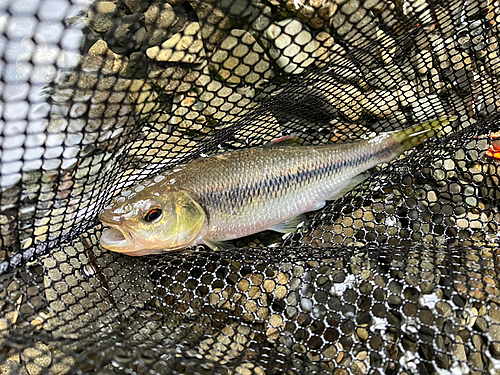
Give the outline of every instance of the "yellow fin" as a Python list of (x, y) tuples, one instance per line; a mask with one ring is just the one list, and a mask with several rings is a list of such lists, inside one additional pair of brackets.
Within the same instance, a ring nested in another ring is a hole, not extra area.
[(394, 132), (394, 135), (401, 145), (400, 153), (401, 153), (415, 147), (427, 139), (435, 136), (439, 131), (443, 127), (454, 121), (459, 117), (456, 116), (449, 117), (444, 117), (419, 124), (418, 124), (406, 129)]

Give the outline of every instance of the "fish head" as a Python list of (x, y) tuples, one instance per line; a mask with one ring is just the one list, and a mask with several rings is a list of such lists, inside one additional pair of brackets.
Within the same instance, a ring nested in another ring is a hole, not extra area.
[(102, 233), (100, 241), (102, 246), (109, 250), (130, 255), (146, 255), (165, 251), (181, 249), (192, 244), (200, 237), (205, 221), (206, 216), (202, 207), (186, 191), (169, 189), (160, 194), (158, 193), (153, 194), (146, 189), (139, 193), (115, 199), (99, 216), (100, 221), (109, 227)]

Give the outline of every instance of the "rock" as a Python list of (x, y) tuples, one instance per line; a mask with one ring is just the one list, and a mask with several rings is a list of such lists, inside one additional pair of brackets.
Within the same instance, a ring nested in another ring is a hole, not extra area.
[(184, 94), (180, 94), (174, 95), (172, 109), (171, 109), (173, 116), (169, 119), (169, 124), (175, 125), (179, 129), (183, 129), (188, 131), (195, 130), (199, 130), (203, 128), (202, 124), (208, 123), (206, 117), (200, 114), (205, 107), (205, 103), (198, 101), (194, 92), (188, 92), (188, 95)]
[(146, 25), (152, 25), (159, 28), (167, 29), (174, 24), (176, 19), (176, 15), (171, 5), (167, 3), (162, 4), (152, 4), (144, 13), (144, 20)]
[(398, 64), (389, 64), (383, 65), (378, 68), (366, 70), (366, 66), (364, 71), (367, 81), (376, 88), (387, 89), (396, 89), (416, 79), (415, 71), (409, 62), (406, 60)]
[(428, 3), (424, 0), (411, 0), (405, 3), (405, 10), (407, 15), (415, 17), (421, 21), (422, 23), (427, 24), (432, 23), (433, 20), (430, 12)]
[(243, 81), (249, 84), (254, 84), (258, 81), (264, 79), (269, 79), (273, 70), (270, 69), (271, 65), (267, 56), (262, 48), (256, 41), (250, 33), (242, 30), (232, 30), (230, 34), (221, 43), (219, 47), (215, 50), (210, 59), (210, 71), (216, 74), (228, 84), (238, 84)]
[(143, 8), (145, 5), (146, 7), (148, 2), (146, 2), (142, 0), (122, 0), (124, 5), (126, 6), (131, 13), (137, 13), (142, 11), (146, 8)]
[(115, 53), (124, 54), (130, 50), (139, 49), (146, 37), (147, 32), (144, 26), (144, 13), (136, 13), (122, 17), (114, 23), (113, 27), (102, 37), (106, 40), (109, 46)]
[[(356, 0), (347, 0), (339, 4), (339, 8), (331, 19), (330, 25), (334, 30), (337, 35), (346, 40), (351, 40), (356, 44), (362, 43), (367, 40), (372, 38), (373, 34), (376, 33), (377, 27), (365, 27), (375, 20), (373, 13), (369, 11), (369, 6), (373, 4), (373, 1), (367, 3)], [(357, 30), (363, 30), (360, 32)]]
[(329, 21), (334, 15), (337, 10), (338, 6), (336, 2), (331, 1), (327, 1), (322, 3), (322, 5), (318, 12), (318, 16), (326, 21)]
[(469, 360), (471, 364), (479, 370), (478, 372), (475, 372), (475, 374), (479, 374), (482, 372), (484, 365), (481, 354), (483, 351), (479, 336), (475, 335), (473, 337), (474, 347), (474, 351), (469, 354)]
[(373, 116), (380, 118), (386, 118), (388, 119), (393, 117), (395, 113), (397, 113), (399, 109), (398, 105), (399, 97), (397, 92), (393, 92), (382, 90), (373, 90), (373, 91), (364, 96), (369, 100), (363, 100), (363, 106), (367, 112), (368, 112)]
[(200, 33), (201, 37), (204, 41), (205, 47), (208, 51), (214, 50), (219, 43), (225, 38), (231, 26), (231, 22), (223, 10), (218, 5), (218, 0), (189, 0), (189, 2), (195, 11), (202, 26)]
[(475, 328), (479, 330), (481, 332), (486, 332), (488, 329), (488, 323), (485, 318), (481, 317), (478, 317), (475, 322), (474, 327)]
[(364, 328), (358, 328), (356, 331), (356, 332), (360, 339), (364, 341), (368, 340), (369, 336), (369, 335), (366, 329)]
[(500, 325), (496, 324), (492, 324), (489, 328), (489, 331), (488, 331), (491, 336), (492, 340), (496, 342), (491, 343), (491, 348), (494, 354), (498, 357), (500, 354)]
[(446, 113), (442, 102), (437, 95), (427, 95), (414, 101), (412, 104), (413, 109), (412, 112), (416, 122), (423, 122), (431, 120), (441, 116)]
[(293, 19), (288, 19), (275, 23), (268, 27), (264, 34), (265, 38), (271, 42), (269, 53), (279, 66), (287, 73), (300, 74), (310, 65), (320, 56), (325, 59), (328, 52), (326, 49), (320, 50), (322, 43), (328, 43), (333, 46), (333, 38), (325, 37), (325, 33), (321, 34), (322, 41), (314, 38), (311, 32), (300, 21)]
[[(2, 363), (0, 365), (0, 374), (12, 375), (16, 374), (22, 375), (26, 375), (27, 371), (23, 368), (20, 367), (20, 356), (15, 351), (11, 349), (2, 359)], [(3, 348), (4, 350), (7, 348)]]
[(141, 80), (133, 80), (130, 85), (128, 89), (130, 97), (135, 105), (134, 111), (139, 114), (144, 115), (158, 108), (159, 103), (157, 103), (158, 93), (153, 90), (151, 86), (145, 83)]
[(132, 78), (139, 79), (147, 77), (148, 67), (148, 59), (144, 53), (140, 52), (134, 52), (130, 54), (128, 59), (126, 58), (123, 66), (120, 71), (120, 75), (125, 78)]
[(323, 354), (325, 358), (333, 359), (335, 358), (337, 354), (337, 350), (335, 346), (336, 345), (331, 345), (323, 351)]
[(99, 71), (105, 74), (114, 74), (120, 71), (124, 66), (124, 64), (120, 56), (116, 54), (110, 50), (107, 43), (103, 40), (98, 40), (89, 48), (88, 54), (83, 63), (82, 68), (86, 70)]
[(366, 364), (362, 361), (353, 361), (351, 369), (353, 374), (356, 375), (363, 375), (367, 373), (367, 368)]
[(96, 8), (97, 12), (102, 14), (109, 13), (114, 13), (116, 10), (116, 6), (113, 2), (107, 1), (102, 1), (97, 3), (96, 4)]
[[(267, 28), (270, 25), (272, 17), (272, 11), (270, 7), (266, 6), (260, 9), (255, 8), (255, 17), (253, 21), (251, 23), (251, 29), (252, 29), (256, 31), (261, 32)], [(254, 17), (253, 14), (252, 17)]]
[(338, 1), (328, 0), (307, 0), (303, 1), (289, 0), (286, 3), (287, 10), (296, 14), (298, 19), (304, 22), (308, 22), (310, 26), (319, 29), (329, 25), (330, 18), (336, 13), (338, 5)]
[(461, 337), (457, 335), (456, 337), (455, 335), (455, 341), (456, 343), (453, 348), (453, 352), (456, 359), (460, 361), (465, 361), (467, 360), (465, 348)]
[(49, 367), (52, 362), (52, 357), (50, 352), (48, 346), (41, 342), (37, 342), (33, 348), (28, 348), (23, 351), (21, 355), (21, 359), (26, 363), (26, 369), (30, 375), (36, 375), (40, 374), (43, 370)]
[(423, 49), (425, 50), (417, 51), (410, 59), (410, 61), (415, 70), (421, 75), (427, 74), (427, 73), (433, 66), (432, 55), (430, 51)]
[(63, 352), (57, 351), (59, 350), (54, 350), (52, 353), (53, 358), (53, 362), (50, 368), (49, 367), (49, 371), (55, 374), (62, 375), (69, 373), (73, 366), (75, 361), (74, 357), (71, 356)]
[(150, 46), (155, 46), (159, 45), (169, 38), (171, 35), (169, 31), (170, 30), (155, 28), (151, 30), (150, 35), (147, 39), (147, 45)]
[(170, 37), (172, 26), (178, 22), (178, 18), (171, 5), (167, 3), (163, 4), (153, 4), (148, 8), (144, 14), (145, 25), (148, 32), (148, 40), (147, 42), (148, 46), (155, 46), (160, 44)]
[(107, 14), (99, 14), (97, 15), (91, 19), (90, 24), (92, 29), (96, 32), (101, 33), (105, 33), (107, 32), (113, 27), (114, 23), (114, 18), (111, 16)]
[(169, 39), (162, 43), (161, 47), (155, 46), (146, 50), (146, 55), (151, 59), (160, 62), (178, 62), (191, 63), (200, 62), (205, 55), (203, 42), (200, 36), (200, 26), (198, 22), (189, 22), (183, 31), (175, 34)]
[(96, 2), (88, 11), (88, 16), (90, 20), (90, 27), (96, 32), (101, 33), (105, 33), (109, 31), (113, 26), (115, 22), (117, 16), (117, 12), (116, 5), (112, 2), (108, 1)]
[(397, 50), (396, 43), (394, 39), (383, 31), (377, 28), (376, 37), (378, 44), (377, 51), (377, 56), (381, 59), (384, 64), (391, 64)]
[(491, 51), (485, 55), (485, 59), (486, 63), (485, 65), (488, 70), (493, 74), (497, 76), (500, 76), (500, 59), (498, 55), (497, 51)]
[(221, 0), (221, 7), (228, 15), (232, 16), (241, 17), (245, 17), (252, 13), (252, 0)]

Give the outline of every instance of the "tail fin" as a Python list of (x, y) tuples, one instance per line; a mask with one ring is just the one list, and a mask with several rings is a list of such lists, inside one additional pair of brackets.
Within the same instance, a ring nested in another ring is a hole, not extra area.
[(453, 116), (451, 117), (443, 117), (438, 119), (415, 125), (409, 128), (395, 132), (394, 135), (399, 142), (401, 146), (399, 152), (401, 153), (406, 151), (415, 147), (427, 139), (432, 137), (436, 135), (442, 127), (443, 127), (454, 121), (459, 117)]

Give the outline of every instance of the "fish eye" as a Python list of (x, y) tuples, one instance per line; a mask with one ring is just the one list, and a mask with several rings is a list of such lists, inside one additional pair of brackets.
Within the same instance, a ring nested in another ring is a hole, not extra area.
[(151, 209), (147, 211), (143, 218), (144, 221), (149, 223), (154, 221), (160, 217), (161, 217), (162, 213), (162, 210), (159, 208), (151, 208)]

